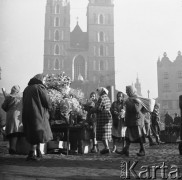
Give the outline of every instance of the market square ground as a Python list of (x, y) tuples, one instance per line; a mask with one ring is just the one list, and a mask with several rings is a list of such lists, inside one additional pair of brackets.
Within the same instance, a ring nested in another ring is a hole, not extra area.
[[(182, 174), (182, 156), (179, 155), (178, 144), (163, 144), (159, 146), (154, 146), (150, 147), (146, 144), (146, 157), (137, 157), (136, 154), (138, 150), (139, 145), (135, 144), (131, 144), (131, 150), (130, 157), (124, 157), (113, 153), (109, 155), (92, 154), (76, 155), (68, 155), (68, 156), (60, 154), (46, 154), (40, 162), (29, 162), (25, 161), (26, 156), (22, 155), (9, 155), (7, 149), (7, 141), (0, 141), (0, 180), (55, 180), (64, 179), (73, 180), (77, 179), (81, 180), (90, 179), (101, 180), (99, 179), (108, 180), (122, 179), (120, 177), (121, 170), (120, 165), (121, 161), (131, 162), (138, 161), (138, 163), (135, 169), (138, 173), (141, 169), (141, 166), (147, 165), (150, 166), (157, 165), (161, 166), (164, 161), (169, 168), (173, 165), (177, 165), (180, 171), (181, 176)], [(157, 179), (161, 179), (160, 173), (157, 174)], [(135, 179), (132, 175), (130, 179)]]

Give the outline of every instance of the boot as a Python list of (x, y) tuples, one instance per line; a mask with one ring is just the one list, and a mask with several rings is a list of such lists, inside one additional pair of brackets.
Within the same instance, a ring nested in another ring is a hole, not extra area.
[(144, 149), (140, 149), (139, 153), (137, 153), (137, 156), (145, 156), (145, 150)]
[(37, 161), (38, 160), (36, 156), (34, 151), (30, 151), (26, 159), (26, 161), (32, 160), (33, 161)]
[(40, 150), (41, 149), (36, 149), (36, 153), (37, 157), (39, 160), (42, 159), (42, 154)]
[(98, 145), (99, 144), (94, 144), (92, 150), (91, 148), (91, 153), (95, 153), (99, 152)]
[(150, 137), (152, 136), (148, 136), (149, 144), (149, 146), (153, 146), (158, 144), (152, 141), (154, 140)]
[(122, 155), (127, 155), (125, 156), (129, 157), (129, 148), (125, 147), (124, 147), (122, 151), (116, 151), (116, 153)]

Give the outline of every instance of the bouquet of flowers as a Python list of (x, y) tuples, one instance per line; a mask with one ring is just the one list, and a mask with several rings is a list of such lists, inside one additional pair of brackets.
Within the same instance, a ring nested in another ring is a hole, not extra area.
[(81, 90), (77, 90), (70, 88), (71, 82), (71, 78), (63, 74), (57, 74), (47, 75), (46, 78), (45, 84), (48, 90), (48, 94), (51, 100), (52, 104), (52, 109), (51, 116), (52, 120), (59, 120), (64, 119), (64, 122), (65, 120), (67, 124), (69, 121), (69, 116), (71, 112), (75, 114), (80, 114), (82, 111), (82, 107), (80, 106), (80, 102), (84, 97), (84, 95), (82, 91)]

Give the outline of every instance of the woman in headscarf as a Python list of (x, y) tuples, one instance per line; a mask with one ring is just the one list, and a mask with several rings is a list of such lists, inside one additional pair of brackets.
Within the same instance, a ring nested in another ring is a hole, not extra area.
[(124, 146), (125, 128), (126, 128), (124, 124), (125, 109), (124, 104), (124, 94), (122, 92), (118, 92), (117, 95), (117, 100), (112, 103), (111, 110), (113, 123), (112, 124), (112, 134), (113, 144), (113, 148), (112, 152), (117, 152), (116, 142), (118, 141), (122, 141), (122, 149)]
[(145, 132), (144, 121), (146, 110), (142, 104), (142, 103), (138, 97), (137, 96), (136, 90), (135, 87), (131, 86), (126, 86), (126, 92), (128, 96), (128, 98), (125, 103), (126, 112), (125, 113), (125, 124), (127, 128), (126, 131), (126, 135), (125, 140), (126, 138), (126, 144), (122, 151), (121, 150), (121, 154), (126, 154), (124, 155), (129, 156), (129, 147), (131, 143), (138, 143), (140, 144), (140, 148), (139, 153), (136, 154), (139, 156), (145, 156), (145, 151), (143, 143), (145, 142)]
[[(53, 139), (52, 134), (49, 122), (49, 111), (51, 108), (51, 103), (46, 89), (44, 85), (44, 77), (42, 74), (38, 74), (32, 78), (29, 82), (23, 93), (23, 108), (22, 119), (24, 128), (24, 132), (27, 140), (31, 145), (31, 149), (28, 155), (27, 160), (39, 160), (43, 157), (42, 156), (40, 149), (40, 143), (45, 143)], [(35, 150), (37, 155), (36, 157), (35, 155)]]
[(22, 103), (22, 99), (20, 95), (20, 87), (17, 85), (16, 85), (11, 88), (11, 92), (9, 95), (4, 91), (5, 99), (2, 105), (2, 109), (6, 112), (6, 126), (5, 130), (6, 136), (9, 141), (9, 154), (16, 154), (16, 147), (18, 136), (23, 132), (23, 128), (21, 116)]
[(102, 141), (104, 146), (104, 149), (99, 152), (102, 154), (110, 153), (110, 151), (108, 141), (112, 140), (111, 134), (112, 122), (112, 116), (110, 110), (111, 106), (111, 102), (108, 96), (108, 91), (106, 88), (102, 87), (101, 87), (97, 89), (97, 92), (99, 97), (95, 107), (95, 110), (97, 119), (96, 134), (96, 138), (98, 141)]

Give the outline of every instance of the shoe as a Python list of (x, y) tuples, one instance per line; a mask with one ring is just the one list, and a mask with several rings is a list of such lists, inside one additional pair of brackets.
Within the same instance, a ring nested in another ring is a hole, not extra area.
[(97, 153), (99, 151), (98, 148), (98, 144), (96, 144), (96, 146), (95, 144), (91, 150), (91, 153)]
[(26, 159), (26, 161), (31, 161), (29, 160), (35, 161), (39, 161), (39, 158), (37, 158), (34, 152), (35, 151), (30, 151)]
[(129, 150), (125, 148), (124, 147), (122, 151), (116, 151), (117, 154), (124, 155), (128, 157), (129, 157)]
[(13, 149), (9, 149), (9, 154), (13, 155), (17, 154), (15, 150)]
[(106, 154), (110, 153), (110, 150), (108, 149), (104, 149), (100, 151), (100, 154)]
[(141, 156), (139, 157), (144, 156), (145, 156), (145, 151), (144, 150), (140, 150), (138, 154), (137, 152), (137, 156)]
[(41, 160), (43, 157), (41, 152), (40, 149), (36, 149), (36, 154), (38, 159)]

